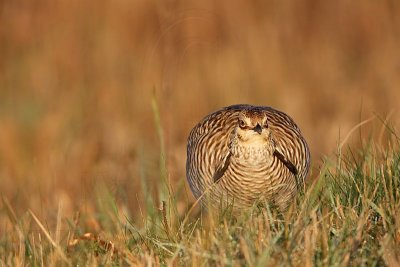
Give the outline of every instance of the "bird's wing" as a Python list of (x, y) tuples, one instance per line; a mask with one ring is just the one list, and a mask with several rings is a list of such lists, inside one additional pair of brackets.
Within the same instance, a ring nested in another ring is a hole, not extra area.
[(273, 153), (273, 154), (278, 160), (282, 162), (285, 167), (294, 175), (297, 189), (300, 190), (300, 185), (299, 183), (297, 173), (298, 175), (298, 171), (295, 165), (282, 153), (275, 149)]
[(215, 172), (213, 176), (213, 180), (214, 182), (218, 182), (218, 181), (223, 175), (227, 169), (229, 165), (230, 161), (231, 154), (229, 151), (226, 155), (222, 160), (217, 166)]
[(289, 160), (287, 159), (285, 155), (282, 154), (282, 153), (275, 149), (274, 153), (272, 154), (276, 157), (286, 166), (293, 175), (297, 175), (298, 171), (294, 164)]

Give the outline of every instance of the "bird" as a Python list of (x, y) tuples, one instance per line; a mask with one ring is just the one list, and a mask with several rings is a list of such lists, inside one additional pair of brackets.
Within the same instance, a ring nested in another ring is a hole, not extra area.
[(234, 213), (239, 213), (252, 207), (257, 203), (265, 203), (281, 212), (286, 211), (299, 191), (304, 190), (305, 180), (309, 172), (311, 159), (309, 147), (298, 126), (290, 116), (283, 112), (268, 106), (257, 106), (245, 104), (238, 104), (222, 108), (206, 116), (192, 129), (188, 137), (187, 144), (186, 177), (191, 190), (195, 198), (208, 208), (231, 207)]

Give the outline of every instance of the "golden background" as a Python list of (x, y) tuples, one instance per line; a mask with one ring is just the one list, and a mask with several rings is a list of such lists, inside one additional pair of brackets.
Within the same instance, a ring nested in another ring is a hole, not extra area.
[[(382, 1), (315, 1), (276, 1), (158, 1), (116, 0), (112, 1), (52, 0), (27, 1), (5, 0), (0, 3), (0, 191), (19, 215), (31, 209), (39, 216), (54, 220), (60, 201), (67, 217), (78, 210), (90, 213), (97, 210), (98, 187), (104, 186), (133, 217), (137, 217), (147, 194), (156, 195), (160, 181), (160, 150), (165, 159), (169, 178), (175, 191), (189, 190), (185, 186), (186, 139), (191, 128), (207, 114), (224, 106), (241, 103), (272, 106), (291, 115), (299, 125), (311, 148), (313, 159), (312, 177), (316, 176), (324, 155), (333, 156), (339, 144), (353, 127), (372, 117), (376, 118), (353, 132), (351, 140), (355, 146), (363, 145), (369, 136), (377, 137), (376, 141), (385, 142), (386, 132), (383, 121), (388, 119), (394, 126), (398, 125), (400, 93), (400, 2), (394, 0)], [(142, 181), (146, 181), (148, 191), (144, 192)], [(161, 125), (156, 124), (159, 109)], [(192, 194), (186, 191), (189, 201)], [(162, 130), (161, 139), (157, 130)]]

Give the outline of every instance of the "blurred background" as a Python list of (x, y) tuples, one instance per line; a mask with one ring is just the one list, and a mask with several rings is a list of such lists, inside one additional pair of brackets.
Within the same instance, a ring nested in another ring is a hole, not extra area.
[[(160, 181), (160, 152), (166, 163), (168, 176), (175, 191), (187, 191), (185, 184), (186, 139), (191, 128), (207, 114), (224, 106), (239, 103), (247, 103), (272, 106), (291, 115), (300, 127), (312, 150), (313, 164), (311, 179), (317, 175), (323, 157), (335, 155), (339, 143), (357, 124), (375, 116), (373, 120), (355, 130), (348, 143), (360, 146), (364, 137), (377, 136), (383, 143), (386, 136), (382, 121), (389, 120), (395, 127), (399, 122), (400, 82), (400, 2), (395, 0), (378, 1), (318, 0), (289, 1), (283, 0), (249, 1), (173, 0), (147, 1), (133, 0), (93, 1), (71, 0), (2, 0), (0, 4), (0, 190), (2, 197), (7, 199), (17, 214), (23, 214), (29, 209), (49, 220), (57, 215), (58, 203), (62, 203), (66, 217), (78, 210), (96, 213), (99, 188), (105, 188), (130, 215), (136, 217), (148, 193), (156, 195)], [(0, 215), (0, 224), (5, 225), (5, 215)], [(192, 194), (187, 192), (189, 203)], [(144, 193), (143, 180), (147, 185)]]

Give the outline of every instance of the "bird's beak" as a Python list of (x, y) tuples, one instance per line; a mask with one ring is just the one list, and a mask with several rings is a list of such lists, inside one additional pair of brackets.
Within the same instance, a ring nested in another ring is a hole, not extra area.
[(262, 126), (261, 128), (260, 124), (257, 123), (256, 127), (253, 128), (253, 130), (259, 134), (261, 134), (262, 130)]

